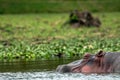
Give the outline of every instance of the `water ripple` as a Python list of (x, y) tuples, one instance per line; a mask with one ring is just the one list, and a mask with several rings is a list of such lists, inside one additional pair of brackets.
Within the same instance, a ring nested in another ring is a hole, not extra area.
[(14, 73), (8, 72), (0, 73), (0, 80), (120, 80), (120, 75), (118, 74), (108, 74), (98, 75), (96, 74), (86, 75), (78, 73), (65, 73), (63, 74), (55, 72), (49, 71), (45, 71), (47, 72), (18, 72)]

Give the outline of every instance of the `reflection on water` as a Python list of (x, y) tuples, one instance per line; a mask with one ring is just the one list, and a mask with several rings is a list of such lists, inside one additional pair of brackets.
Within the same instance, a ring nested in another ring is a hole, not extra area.
[(51, 72), (48, 71), (44, 72), (19, 72), (13, 73), (7, 72), (9, 73), (5, 72), (7, 73), (0, 73), (0, 80), (120, 80), (120, 75), (119, 74), (115, 74), (103, 75), (92, 74), (90, 75), (86, 75), (78, 73), (68, 73), (62, 74), (55, 72)]
[(120, 80), (120, 75), (118, 74), (108, 74), (98, 75), (96, 74), (86, 75), (79, 73), (65, 73), (63, 74), (55, 72), (56, 67), (60, 64), (68, 63), (74, 61), (75, 59), (70, 60), (68, 59), (66, 60), (62, 59), (59, 59), (55, 60), (46, 60), (48, 61), (43, 60), (29, 61), (25, 62), (27, 61), (14, 62), (10, 63), (6, 62), (0, 62), (0, 80)]
[(43, 60), (29, 61), (24, 61), (10, 62), (0, 62), (0, 72), (25, 72), (28, 71), (26, 72), (31, 71), (38, 71), (36, 72), (41, 71), (48, 71), (55, 70), (58, 65), (68, 63), (73, 61), (77, 58), (73, 59), (63, 59), (49, 60)]

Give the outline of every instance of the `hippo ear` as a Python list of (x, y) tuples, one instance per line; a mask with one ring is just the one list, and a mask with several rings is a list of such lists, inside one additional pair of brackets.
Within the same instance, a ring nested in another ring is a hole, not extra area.
[(92, 55), (89, 53), (85, 53), (85, 54), (83, 59), (90, 59), (88, 58)]
[(101, 49), (96, 55), (98, 57), (103, 57), (105, 54)]

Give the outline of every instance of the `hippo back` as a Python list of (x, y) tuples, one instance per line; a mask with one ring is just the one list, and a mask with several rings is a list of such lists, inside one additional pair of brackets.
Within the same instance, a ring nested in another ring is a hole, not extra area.
[[(111, 66), (112, 70), (111, 72), (113, 72), (117, 73), (115, 72), (120, 73), (120, 52), (107, 52), (105, 56), (105, 64), (106, 66)], [(105, 67), (107, 68), (109, 67)]]

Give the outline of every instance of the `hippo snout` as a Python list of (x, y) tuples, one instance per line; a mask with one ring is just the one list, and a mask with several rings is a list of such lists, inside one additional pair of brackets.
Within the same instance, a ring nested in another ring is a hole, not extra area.
[(56, 70), (58, 72), (64, 73), (71, 72), (71, 67), (66, 65), (59, 65)]

